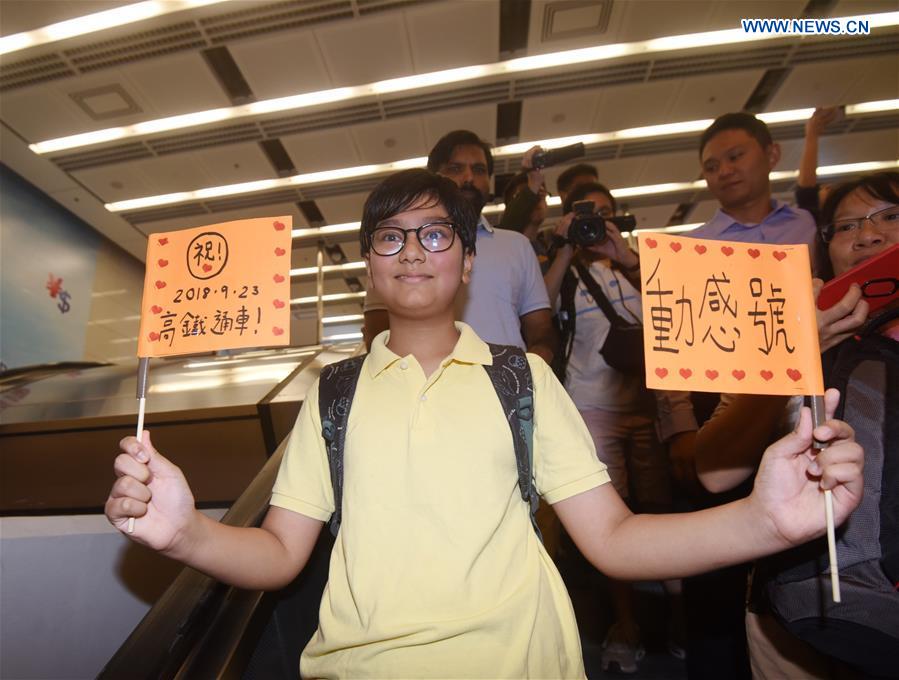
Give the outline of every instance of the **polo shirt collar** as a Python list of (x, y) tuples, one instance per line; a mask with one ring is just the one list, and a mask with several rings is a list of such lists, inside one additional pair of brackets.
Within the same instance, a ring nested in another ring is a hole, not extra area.
[(478, 222), (478, 229), (483, 228), (489, 233), (493, 233), (495, 229), (490, 223), (487, 218), (481, 215)]
[(724, 234), (728, 229), (734, 225), (745, 228), (750, 228), (758, 226), (785, 218), (790, 218), (796, 215), (795, 211), (787, 204), (774, 198), (771, 203), (772, 208), (768, 215), (759, 224), (744, 224), (739, 222), (719, 208), (708, 223), (707, 230), (707, 237), (713, 239)]
[[(493, 363), (493, 358), (488, 345), (465, 323), (456, 321), (455, 326), (460, 333), (459, 339), (444, 364), (450, 363), (454, 361), (460, 363), (489, 365)], [(390, 331), (388, 330), (377, 335), (372, 342), (371, 350), (366, 362), (370, 376), (375, 378), (402, 358), (387, 347)]]

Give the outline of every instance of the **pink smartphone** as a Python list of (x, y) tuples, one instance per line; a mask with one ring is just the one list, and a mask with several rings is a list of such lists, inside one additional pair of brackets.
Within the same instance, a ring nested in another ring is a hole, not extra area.
[(868, 302), (871, 312), (899, 298), (899, 243), (878, 255), (863, 262), (830, 281), (823, 287), (817, 302), (819, 309), (823, 310), (835, 305), (846, 293), (853, 282), (861, 286), (863, 298)]

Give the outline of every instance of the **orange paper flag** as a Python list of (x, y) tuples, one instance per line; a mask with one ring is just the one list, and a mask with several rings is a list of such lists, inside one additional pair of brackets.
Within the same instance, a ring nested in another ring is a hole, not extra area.
[(811, 395), (824, 393), (808, 247), (804, 245), (762, 245), (692, 239), (679, 236), (655, 234), (640, 236), (642, 294), (647, 387), (661, 389), (764, 394)]
[(153, 357), (206, 352), (222, 349), (285, 345), (289, 344), (290, 310), (290, 262), (292, 217), (286, 216), (243, 220), (179, 231), (150, 235), (142, 303), (138, 357)]

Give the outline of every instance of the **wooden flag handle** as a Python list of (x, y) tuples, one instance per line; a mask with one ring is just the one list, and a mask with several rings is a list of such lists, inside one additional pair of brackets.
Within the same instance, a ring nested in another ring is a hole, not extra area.
[[(837, 603), (841, 602), (841, 598), (838, 565), (835, 538), (835, 528), (834, 523), (832, 490), (824, 490), (826, 527), (831, 578), (832, 594), (833, 601)], [(816, 428), (825, 423), (825, 409), (823, 395), (811, 396), (811, 408), (814, 427)], [(820, 451), (828, 445), (824, 442), (815, 440), (812, 447)]]

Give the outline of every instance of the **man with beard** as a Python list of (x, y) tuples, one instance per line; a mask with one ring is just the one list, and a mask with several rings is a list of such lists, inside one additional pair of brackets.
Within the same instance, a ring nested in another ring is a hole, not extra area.
[[(542, 357), (547, 363), (551, 363), (556, 347), (556, 337), (552, 327), (550, 304), (537, 259), (527, 238), (520, 233), (495, 228), (481, 215), (477, 228), (476, 257), (469, 285), (461, 290), (456, 299), (457, 318), (473, 327), (478, 335), (487, 342), (518, 346)], [(428, 156), (428, 169), (454, 181), (480, 213), (490, 196), (490, 179), (493, 173), (493, 161), (490, 146), (471, 131), (457, 130), (444, 135), (437, 143)], [(364, 335), (368, 345), (378, 333), (388, 328), (387, 311), (375, 288), (369, 287), (366, 298)]]

